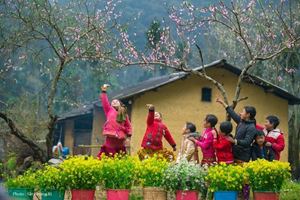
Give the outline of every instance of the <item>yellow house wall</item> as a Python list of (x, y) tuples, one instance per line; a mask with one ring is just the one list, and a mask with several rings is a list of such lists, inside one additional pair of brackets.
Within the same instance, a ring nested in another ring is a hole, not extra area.
[[(218, 90), (209, 82), (202, 78), (192, 75), (183, 80), (179, 80), (161, 87), (154, 91), (149, 91), (139, 96), (134, 100), (131, 118), (132, 124), (134, 128), (134, 132), (132, 137), (131, 148), (132, 153), (136, 153), (140, 148), (141, 141), (146, 128), (146, 119), (148, 111), (145, 105), (151, 103), (156, 106), (156, 110), (162, 113), (164, 122), (168, 127), (174, 138), (179, 149), (181, 137), (182, 128), (186, 121), (191, 121), (197, 125), (197, 130), (201, 132), (203, 128), (202, 124), (206, 114), (214, 114), (218, 117), (219, 122), (225, 120), (225, 112), (222, 106), (214, 102), (216, 98), (221, 96)], [(264, 123), (266, 115), (273, 114), (279, 116), (280, 120), (281, 120), (280, 127), (285, 134), (286, 143), (286, 147), (282, 155), (282, 160), (287, 161), (288, 127), (288, 102), (285, 100), (271, 93), (266, 93), (262, 88), (252, 84), (243, 83), (242, 88), (241, 97), (247, 96), (248, 100), (241, 102), (235, 111), (240, 111), (244, 105), (252, 105), (256, 107), (257, 111), (257, 116), (256, 118), (258, 123)], [(237, 76), (226, 70), (218, 68), (208, 70), (208, 74), (212, 76), (223, 83), (226, 90), (227, 90), (229, 99), (233, 99)], [(204, 87), (212, 87), (212, 102), (201, 102), (201, 89)], [(164, 141), (164, 146), (170, 148), (170, 146)]]

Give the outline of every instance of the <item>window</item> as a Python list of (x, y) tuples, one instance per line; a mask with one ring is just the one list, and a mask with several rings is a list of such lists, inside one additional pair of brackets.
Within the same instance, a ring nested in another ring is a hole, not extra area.
[(202, 96), (201, 100), (205, 102), (211, 102), (212, 94), (212, 89), (210, 88), (205, 87), (203, 88), (202, 89)]

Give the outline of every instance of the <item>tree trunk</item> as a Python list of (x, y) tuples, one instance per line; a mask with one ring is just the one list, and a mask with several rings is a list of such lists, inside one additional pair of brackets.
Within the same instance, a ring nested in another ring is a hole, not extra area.
[(289, 138), (288, 157), (288, 161), (290, 162), (292, 170), (292, 175), (293, 179), (299, 179), (300, 175), (299, 156), (299, 138), (300, 130), (297, 130), (297, 126), (296, 123), (297, 123), (295, 115), (295, 107), (292, 108), (292, 113), (288, 123), (289, 127), (289, 133), (288, 138)]
[(2, 118), (7, 124), (10, 129), (10, 133), (15, 136), (30, 147), (34, 153), (34, 157), (44, 163), (48, 161), (47, 160), (46, 152), (42, 149), (33, 141), (25, 135), (22, 131), (18, 129), (12, 119), (10, 119), (7, 115), (7, 114), (0, 112), (0, 118)]
[(299, 148), (300, 142), (299, 144), (300, 136), (300, 128), (298, 122), (299, 112), (299, 108), (298, 106), (294, 106), (295, 116), (293, 126), (295, 135), (294, 142), (294, 156), (295, 166), (294, 177), (292, 178), (299, 180), (300, 178), (300, 161)]
[(53, 118), (51, 117), (48, 123), (48, 134), (46, 135), (46, 139), (47, 155), (47, 156), (49, 160), (52, 156), (52, 151), (53, 141), (54, 143), (53, 139), (53, 135), (54, 131), (57, 118), (55, 115)]
[(296, 137), (295, 142), (295, 153), (294, 157), (295, 161), (295, 167), (294, 176), (293, 178), (297, 180), (300, 180), (300, 157), (299, 153), (300, 155), (299, 148), (300, 132), (300, 128), (298, 128), (298, 130), (296, 132), (297, 139)]
[(48, 103), (47, 107), (49, 119), (48, 126), (48, 133), (46, 137), (47, 154), (48, 158), (51, 158), (52, 156), (53, 136), (53, 133), (55, 125), (57, 118), (58, 117), (53, 114), (53, 105), (54, 99), (57, 89), (58, 82), (60, 78), (63, 71), (64, 65), (65, 67), (66, 62), (65, 60), (61, 60), (60, 64), (58, 66), (58, 70), (56, 73), (51, 85), (50, 92), (48, 98)]

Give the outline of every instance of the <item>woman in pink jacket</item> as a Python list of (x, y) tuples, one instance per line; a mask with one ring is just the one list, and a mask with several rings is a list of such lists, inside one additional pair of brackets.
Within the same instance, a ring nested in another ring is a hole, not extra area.
[(126, 153), (125, 140), (131, 137), (131, 124), (128, 117), (126, 113), (126, 107), (122, 106), (120, 101), (116, 99), (112, 100), (110, 105), (106, 92), (108, 85), (104, 84), (101, 88), (102, 92), (99, 98), (101, 100), (103, 109), (106, 117), (106, 121), (103, 127), (103, 134), (106, 138), (105, 137), (105, 142), (102, 146), (98, 154), (98, 158), (101, 158), (101, 154), (103, 153), (108, 156), (113, 156), (117, 153)]
[(216, 162), (215, 151), (213, 147), (214, 134), (215, 135), (216, 135), (216, 131), (215, 126), (217, 124), (218, 120), (216, 116), (211, 114), (208, 114), (205, 119), (203, 125), (205, 129), (204, 129), (199, 140), (192, 138), (191, 139), (196, 145), (200, 147), (203, 155), (203, 158), (201, 162), (201, 165), (207, 164), (210, 165)]

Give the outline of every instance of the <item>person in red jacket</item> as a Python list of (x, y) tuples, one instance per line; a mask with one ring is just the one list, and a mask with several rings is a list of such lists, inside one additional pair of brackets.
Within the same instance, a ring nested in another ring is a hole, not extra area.
[(227, 163), (228, 164), (234, 163), (234, 159), (232, 151), (232, 144), (228, 139), (228, 137), (232, 137), (231, 133), (233, 128), (231, 122), (227, 121), (220, 123), (220, 127), (219, 134), (214, 134), (214, 137), (213, 146), (215, 150), (218, 163), (223, 162)]
[(162, 150), (163, 148), (162, 138), (164, 137), (172, 147), (174, 152), (175, 150), (176, 152), (176, 144), (171, 134), (166, 126), (162, 121), (162, 117), (161, 113), (157, 112), (155, 112), (155, 108), (152, 104), (147, 104), (149, 111), (147, 121), (147, 128), (143, 138), (141, 146), (145, 149), (150, 149), (154, 151)]
[(274, 149), (275, 156), (275, 160), (279, 160), (281, 151), (283, 151), (285, 147), (285, 143), (283, 133), (276, 127), (279, 125), (280, 121), (278, 117), (273, 115), (271, 115), (267, 117), (266, 118), (264, 126), (264, 127), (260, 125), (257, 125), (257, 129), (261, 130), (264, 132), (265, 136), (266, 146), (272, 147), (273, 151)]

